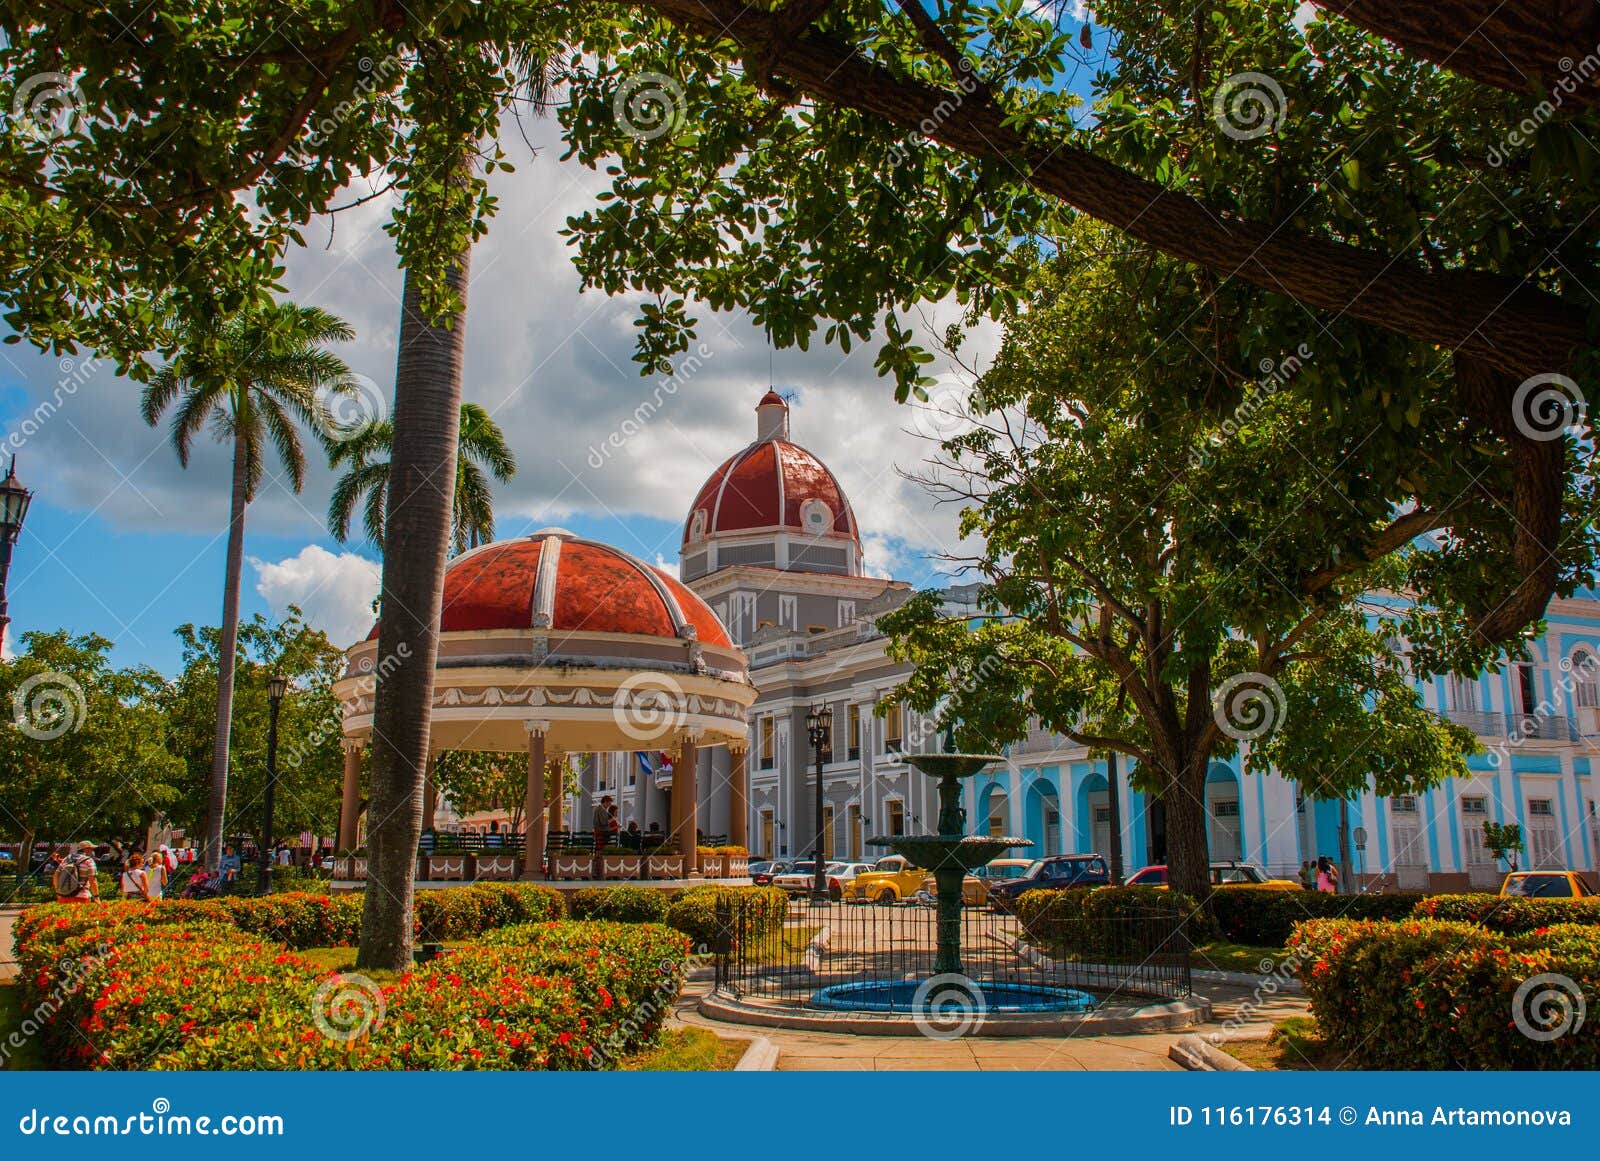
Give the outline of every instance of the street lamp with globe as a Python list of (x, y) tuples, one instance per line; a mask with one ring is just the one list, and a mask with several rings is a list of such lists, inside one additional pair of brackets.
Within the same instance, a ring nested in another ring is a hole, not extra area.
[(32, 499), (32, 493), (15, 478), (15, 456), (13, 456), (7, 473), (0, 485), (0, 647), (3, 647), (5, 634), (9, 621), (6, 587), (13, 548), (19, 536)]
[(816, 781), (815, 792), (815, 812), (816, 834), (812, 855), (814, 862), (810, 901), (813, 906), (825, 906), (829, 903), (824, 856), (825, 844), (824, 825), (824, 745), (832, 740), (832, 706), (812, 706), (806, 717), (808, 736), (813, 749)]

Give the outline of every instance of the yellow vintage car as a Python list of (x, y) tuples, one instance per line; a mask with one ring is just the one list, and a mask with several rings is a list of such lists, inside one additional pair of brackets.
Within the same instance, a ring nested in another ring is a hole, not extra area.
[(1508, 874), (1499, 893), (1504, 897), (1545, 898), (1587, 898), (1594, 894), (1581, 874), (1571, 870), (1543, 870), (1539, 871), (1519, 871)]
[[(1210, 866), (1211, 883), (1216, 887), (1244, 886), (1287, 891), (1304, 890), (1303, 885), (1293, 880), (1271, 878), (1257, 864), (1239, 861), (1213, 862)], [(1127, 880), (1125, 885), (1167, 887), (1167, 868), (1165, 864), (1145, 866)]]
[[(992, 861), (964, 876), (962, 891), (962, 902), (964, 906), (982, 907), (987, 904), (990, 885), (995, 882), (1017, 877), (1024, 873), (1033, 860), (1002, 858)], [(936, 881), (928, 874), (923, 881), (921, 890), (931, 897), (936, 894)]]
[(904, 856), (889, 855), (877, 860), (871, 870), (860, 873), (843, 889), (842, 897), (845, 902), (863, 903), (868, 902), (891, 905), (910, 897), (919, 890), (929, 873), (925, 870), (914, 866)]

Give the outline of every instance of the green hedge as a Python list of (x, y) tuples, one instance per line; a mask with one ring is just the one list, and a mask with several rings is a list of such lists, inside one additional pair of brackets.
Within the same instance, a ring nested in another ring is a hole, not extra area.
[(324, 971), (275, 944), (231, 926), (215, 913), (172, 911), (117, 923), (115, 915), (28, 915), (17, 931), (26, 1003), (36, 1011), (47, 1002), (52, 1015), (44, 1031), (45, 1048), (57, 1066), (110, 1069), (582, 1069), (607, 1067), (654, 1042), (687, 970), (688, 942), (682, 935), (654, 925), (544, 923), (506, 928), (481, 945), (454, 950), (387, 985)]
[(1122, 887), (1026, 890), (1018, 899), (1015, 912), (1027, 942), (1053, 953), (1083, 956), (1098, 956), (1115, 960), (1183, 950), (1190, 945), (1207, 941), (1213, 928), (1188, 897), (1159, 887)]
[(1470, 923), (1503, 933), (1515, 934), (1560, 924), (1600, 926), (1600, 898), (1564, 899), (1508, 897), (1485, 893), (1441, 895), (1421, 898), (1410, 913), (1417, 918)]
[(756, 939), (782, 929), (790, 900), (785, 892), (776, 887), (723, 887), (707, 885), (685, 889), (672, 897), (665, 912), (667, 925), (687, 935), (696, 949), (712, 947), (718, 934), (716, 912), (718, 901), (723, 900), (743, 910), (743, 929), (747, 939)]
[(1227, 887), (1215, 890), (1210, 898), (1210, 910), (1222, 937), (1233, 943), (1271, 947), (1283, 946), (1296, 924), (1310, 919), (1335, 918), (1362, 919), (1401, 919), (1410, 916), (1414, 907), (1423, 897), (1417, 894), (1373, 894), (1349, 895), (1253, 887)]
[(665, 892), (647, 887), (629, 886), (582, 888), (573, 893), (568, 903), (571, 916), (576, 919), (600, 920), (635, 923), (648, 922), (664, 923), (668, 909), (668, 899)]
[[(1424, 919), (1400, 921), (1316, 920), (1298, 925), (1288, 942), (1320, 1033), (1348, 1057), (1350, 1066), (1372, 1069), (1593, 1069), (1600, 1066), (1600, 1021), (1591, 1020), (1543, 1042), (1523, 1034), (1518, 1025), (1519, 990), (1536, 975), (1561, 975), (1582, 993), (1591, 1014), (1600, 1003), (1600, 929), (1571, 925), (1510, 937), (1475, 924)], [(1557, 1017), (1560, 1008), (1539, 1002), (1540, 984), (1522, 996), (1519, 1012), (1531, 1028), (1539, 1029), (1539, 1013)]]

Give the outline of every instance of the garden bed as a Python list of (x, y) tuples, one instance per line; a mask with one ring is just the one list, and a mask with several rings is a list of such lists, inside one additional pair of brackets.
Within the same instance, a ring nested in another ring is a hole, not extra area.
[(682, 934), (654, 924), (539, 922), (504, 927), (410, 972), (379, 980), (334, 971), (199, 909), (160, 907), (137, 909), (38, 908), (19, 921), (17, 936), (24, 1009), (49, 1012), (40, 1041), (47, 1061), (57, 1067), (105, 1069), (513, 1069), (608, 1069), (655, 1043), (686, 973), (690, 946)]

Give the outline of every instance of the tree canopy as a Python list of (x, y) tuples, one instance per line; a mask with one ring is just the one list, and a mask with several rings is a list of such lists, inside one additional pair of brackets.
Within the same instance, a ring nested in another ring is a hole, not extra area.
[[(956, 723), (961, 745), (990, 750), (1025, 736), (1031, 719), (1094, 751), (1124, 753), (1136, 761), (1134, 781), (1166, 804), (1174, 878), (1205, 894), (1204, 786), (1210, 763), (1251, 742), (1246, 768), (1274, 766), (1318, 798), (1412, 792), (1463, 772), (1472, 737), (1425, 709), (1404, 667), (1492, 662), (1496, 654), (1437, 629), (1452, 650), (1413, 649), (1403, 664), (1388, 640), (1461, 619), (1457, 595), (1472, 585), (1476, 561), (1419, 537), (1447, 531), (1457, 502), (1469, 502), (1476, 462), (1457, 451), (1459, 418), (1437, 401), (1424, 404), (1414, 426), (1451, 500), (1436, 507), (1404, 509), (1404, 490), (1360, 457), (1367, 429), (1386, 414), (1382, 391), (1364, 389), (1376, 353), (1337, 343), (1264, 367), (1241, 336), (1255, 333), (1263, 295), (1212, 293), (1184, 267), (1082, 222), (1035, 271), (1026, 307), (1009, 316), (1003, 348), (972, 393), (975, 427), (944, 442), (944, 457), (924, 479), (936, 495), (962, 506), (962, 530), (982, 543), (975, 557), (954, 559), (984, 580), (978, 609), (948, 608), (938, 592), (923, 593), (878, 622), (891, 636), (891, 654), (915, 665), (901, 695), (914, 709)], [(1344, 379), (1365, 424), (1330, 425), (1295, 380), (1312, 374)], [(1148, 336), (1171, 326), (1181, 340), (1154, 344)]]

